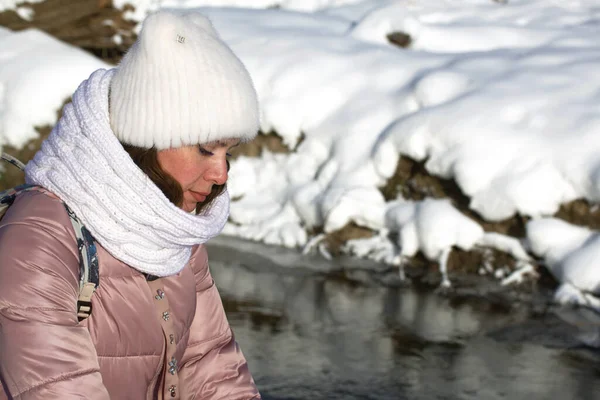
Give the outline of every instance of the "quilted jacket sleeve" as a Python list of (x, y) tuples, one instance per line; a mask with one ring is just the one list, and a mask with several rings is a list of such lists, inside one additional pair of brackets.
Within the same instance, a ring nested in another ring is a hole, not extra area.
[(62, 203), (39, 192), (29, 192), (19, 196), (0, 222), (0, 375), (4, 389), (9, 398), (24, 400), (80, 399), (109, 400), (108, 393), (103, 385), (95, 349), (86, 326), (78, 324), (76, 313), (79, 271), (75, 237)]
[(261, 398), (249, 370), (245, 359), (234, 337), (226, 317), (220, 297), (209, 270), (206, 250), (202, 245), (195, 253), (192, 266), (194, 270), (196, 281), (196, 312), (191, 326), (189, 339), (186, 351), (182, 359), (184, 363), (179, 372), (183, 398), (194, 398), (210, 400), (224, 399), (231, 400), (248, 400)]

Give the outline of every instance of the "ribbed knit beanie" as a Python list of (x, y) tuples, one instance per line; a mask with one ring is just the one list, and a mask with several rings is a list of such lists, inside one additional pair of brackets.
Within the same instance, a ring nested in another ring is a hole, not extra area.
[(232, 138), (240, 138), (244, 141), (254, 139), (259, 127), (259, 115), (257, 95), (248, 72), (240, 60), (221, 39), (210, 21), (198, 12), (176, 12), (163, 10), (150, 15), (144, 21), (138, 39), (123, 58), (111, 82), (110, 93), (110, 120), (113, 131), (122, 142), (138, 147), (147, 148), (154, 147), (159, 150)]

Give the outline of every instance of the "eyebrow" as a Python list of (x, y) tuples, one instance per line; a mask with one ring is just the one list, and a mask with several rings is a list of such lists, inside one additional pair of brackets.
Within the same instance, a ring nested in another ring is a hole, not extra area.
[(226, 142), (221, 140), (217, 140), (206, 144), (211, 145), (222, 147), (228, 147), (232, 148), (238, 146), (241, 142), (241, 140), (236, 143), (232, 145), (230, 145)]

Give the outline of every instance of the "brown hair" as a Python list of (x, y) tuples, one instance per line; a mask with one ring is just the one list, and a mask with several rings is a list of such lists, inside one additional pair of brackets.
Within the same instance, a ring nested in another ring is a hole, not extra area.
[[(148, 149), (136, 147), (127, 144), (121, 143), (126, 152), (128, 153), (136, 165), (140, 168), (174, 205), (181, 207), (183, 200), (183, 190), (178, 182), (160, 166), (157, 155), (157, 150), (153, 147)], [(210, 193), (203, 203), (197, 203), (196, 212), (198, 214), (202, 211), (207, 209), (215, 198), (221, 194), (227, 185), (223, 185), (214, 185)], [(227, 161), (227, 170), (229, 170), (229, 161)]]

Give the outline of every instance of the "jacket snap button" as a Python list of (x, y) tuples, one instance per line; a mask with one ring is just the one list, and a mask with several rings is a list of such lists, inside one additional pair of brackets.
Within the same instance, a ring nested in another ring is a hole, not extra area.
[(175, 397), (176, 395), (176, 387), (177, 386), (174, 385), (170, 386), (168, 390), (169, 390), (170, 394), (171, 397)]
[(168, 321), (170, 317), (170, 316), (168, 311), (166, 311), (162, 313), (162, 317), (164, 321)]
[(172, 357), (170, 362), (169, 363), (169, 368), (168, 372), (172, 375), (174, 375), (177, 369), (177, 361), (175, 357)]

